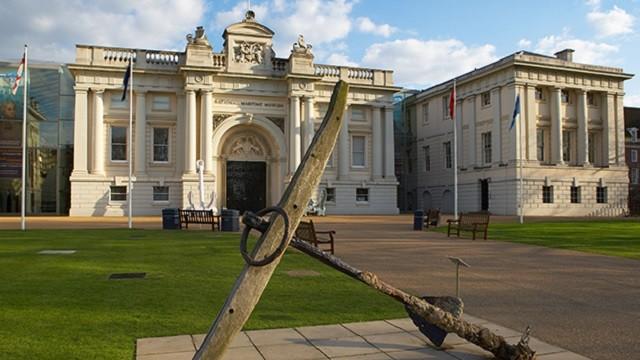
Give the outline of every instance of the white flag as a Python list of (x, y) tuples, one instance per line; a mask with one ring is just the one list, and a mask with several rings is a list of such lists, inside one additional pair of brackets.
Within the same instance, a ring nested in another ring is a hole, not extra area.
[(12, 85), (12, 95), (14, 95), (15, 96), (20, 85), (22, 80), (22, 76), (24, 71), (25, 61), (25, 56), (23, 53), (23, 57), (18, 68), (16, 77), (15, 81)]

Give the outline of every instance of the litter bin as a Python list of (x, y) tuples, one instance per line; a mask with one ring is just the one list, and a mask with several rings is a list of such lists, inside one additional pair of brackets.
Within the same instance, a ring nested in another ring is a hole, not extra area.
[(181, 225), (179, 215), (179, 210), (176, 208), (166, 208), (162, 210), (162, 226), (163, 230), (168, 230), (181, 229)]
[(424, 214), (424, 210), (415, 210), (414, 215), (414, 219), (413, 230), (414, 230), (418, 231), (423, 230)]
[(230, 209), (221, 209), (221, 231), (229, 231), (236, 232), (240, 231), (239, 222), (239, 215), (240, 215), (238, 210)]

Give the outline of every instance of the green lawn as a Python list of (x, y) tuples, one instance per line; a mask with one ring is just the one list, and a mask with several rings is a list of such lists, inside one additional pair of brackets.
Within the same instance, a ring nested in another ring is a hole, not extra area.
[[(568, 249), (601, 254), (631, 258), (640, 259), (640, 223), (636, 220), (584, 220), (586, 221), (562, 222), (543, 222), (519, 224), (515, 223), (500, 223), (490, 224), (488, 238), (494, 240), (499, 240), (557, 248)], [(446, 233), (446, 226), (438, 228)], [(470, 237), (470, 232), (464, 235)]]
[[(206, 332), (244, 264), (238, 250), (239, 236), (205, 231), (101, 230), (31, 230), (25, 233), (17, 231), (0, 231), (0, 359), (132, 359), (136, 338)], [(370, 320), (405, 316), (401, 305), (352, 279), (290, 248), (273, 277), (247, 325), (246, 329), (271, 328)], [(147, 272), (145, 280), (108, 280), (109, 274), (118, 272)], [(36, 253), (45, 249), (75, 249), (77, 253), (70, 255), (40, 255)], [(313, 270), (321, 274), (313, 277), (292, 277), (285, 272), (297, 269)]]

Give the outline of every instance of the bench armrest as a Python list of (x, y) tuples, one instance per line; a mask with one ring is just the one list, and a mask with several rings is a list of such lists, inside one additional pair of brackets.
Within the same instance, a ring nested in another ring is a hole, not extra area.
[(447, 223), (451, 224), (452, 223), (459, 223), (460, 220), (459, 219), (455, 220), (453, 219), (449, 219), (448, 218)]

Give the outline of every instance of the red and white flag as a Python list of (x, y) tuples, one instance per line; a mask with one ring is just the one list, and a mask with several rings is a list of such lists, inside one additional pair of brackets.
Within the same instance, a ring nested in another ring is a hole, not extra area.
[(25, 56), (23, 53), (23, 57), (19, 65), (17, 72), (16, 78), (13, 84), (12, 83), (12, 88), (11, 90), (13, 95), (15, 96), (20, 85), (21, 84), (24, 71), (25, 63)]
[(454, 80), (454, 85), (450, 94), (449, 101), (449, 115), (451, 119), (451, 120), (455, 121), (455, 115), (456, 95), (456, 85)]

